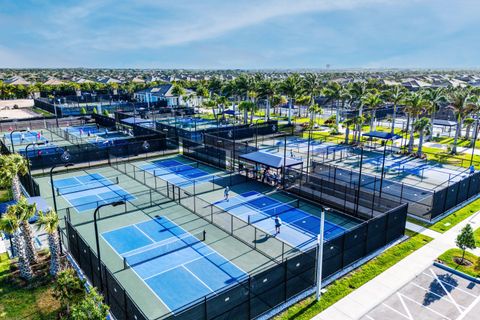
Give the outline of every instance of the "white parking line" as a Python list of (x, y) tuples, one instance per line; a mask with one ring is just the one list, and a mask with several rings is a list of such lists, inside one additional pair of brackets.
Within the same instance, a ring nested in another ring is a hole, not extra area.
[[(448, 283), (448, 282), (443, 281), (441, 282), (450, 287), (456, 288), (455, 289), (460, 291), (475, 298), (479, 297), (478, 296), (478, 295), (473, 294), (467, 291)], [(423, 274), (433, 279), (435, 278), (424, 272), (423, 273)]]
[(396, 313), (409, 320), (411, 320), (411, 318), (410, 318), (394, 308), (386, 304), (387, 303), (382, 303), (382, 305), (395, 312)]
[(397, 293), (397, 295), (404, 309), (407, 314), (409, 319), (411, 320), (415, 320), (414, 319), (408, 307), (403, 299), (401, 294), (399, 293)]
[(451, 295), (450, 293), (445, 287), (442, 282), (438, 277), (433, 270), (434, 269), (429, 269), (432, 274), (438, 282), (451, 301), (455, 306), (461, 315), (462, 311), (462, 310), (455, 300)]
[[(444, 300), (450, 303), (452, 302), (450, 300), (445, 298), (445, 297), (438, 294), (432, 291), (417, 284), (413, 282), (411, 284), (434, 295), (438, 297), (442, 300)], [(466, 309), (466, 307), (461, 305), (459, 305), (462, 309)]]
[(445, 319), (451, 320), (451, 319), (440, 313), (435, 310), (424, 305), (418, 302), (407, 296), (400, 293), (398, 294), (400, 294), (405, 298), (426, 309), (436, 314)]

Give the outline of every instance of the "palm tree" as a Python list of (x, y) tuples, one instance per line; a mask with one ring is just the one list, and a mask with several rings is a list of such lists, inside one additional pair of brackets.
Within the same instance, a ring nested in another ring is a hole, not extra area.
[(469, 140), (470, 138), (470, 134), (472, 127), (476, 120), (470, 117), (464, 120), (463, 124), (466, 125), (466, 129), (465, 140)]
[(282, 93), (287, 96), (288, 100), (288, 124), (291, 125), (292, 111), (294, 104), (296, 99), (301, 96), (303, 92), (302, 81), (300, 77), (297, 73), (293, 73), (280, 83), (279, 88)]
[(391, 134), (394, 134), (396, 117), (397, 111), (398, 106), (404, 98), (406, 94), (406, 90), (404, 87), (400, 86), (397, 85), (390, 88), (390, 89), (387, 93), (388, 100), (392, 103), (393, 103), (393, 112), (392, 119)]
[(374, 124), (376, 117), (376, 110), (382, 105), (383, 101), (380, 97), (380, 93), (376, 90), (369, 93), (365, 96), (364, 95), (363, 101), (364, 105), (370, 108), (371, 112), (371, 119), (370, 130), (374, 132)]
[[(408, 147), (408, 153), (411, 153), (413, 151), (414, 141), (414, 127), (413, 123), (415, 123), (418, 116), (424, 112), (429, 105), (429, 101), (425, 100), (423, 97), (423, 95), (417, 92), (414, 92), (407, 97), (405, 101), (406, 106), (404, 110), (407, 114), (412, 123), (410, 127), (410, 135)], [(409, 130), (408, 126), (406, 129)]]
[[(367, 95), (368, 91), (367, 83), (363, 81), (359, 82), (355, 82), (350, 88), (350, 93), (352, 97), (352, 101), (353, 100), (357, 102), (358, 117), (358, 120), (362, 120), (364, 119), (363, 115), (364, 97)], [(358, 138), (358, 142), (360, 142), (363, 123), (364, 122), (359, 122), (361, 123), (357, 123)]]
[(429, 110), (428, 110), (431, 116), (430, 127), (430, 134), (427, 140), (431, 140), (433, 137), (433, 126), (436, 113), (439, 109), (441, 104), (445, 102), (446, 100), (445, 93), (445, 89), (443, 88), (439, 88), (433, 89), (433, 88), (425, 91), (424, 96), (425, 94), (425, 99), (426, 99), (430, 102), (430, 106)]
[(265, 116), (265, 120), (270, 120), (270, 112), (272, 103), (272, 99), (276, 92), (276, 87), (274, 82), (269, 79), (264, 79), (258, 83), (258, 97), (261, 98), (265, 99), (267, 105), (266, 108)]
[(448, 100), (450, 104), (450, 108), (454, 111), (457, 121), (455, 136), (452, 150), (452, 154), (456, 154), (457, 150), (457, 145), (458, 141), (465, 117), (474, 109), (474, 103), (473, 98), (471, 94), (471, 90), (467, 88), (463, 88), (461, 89), (457, 89), (451, 92), (448, 96)]
[(347, 144), (349, 143), (349, 139), (350, 127), (354, 125), (355, 123), (355, 119), (351, 118), (348, 118), (343, 121), (343, 125), (345, 126), (345, 144)]
[(39, 212), (39, 217), (37, 225), (39, 231), (42, 227), (47, 233), (48, 241), (50, 252), (51, 259), (50, 272), (51, 276), (56, 276), (59, 271), (60, 267), (59, 235), (58, 232), (59, 220), (58, 216), (56, 212), (52, 210), (45, 213), (43, 212)]
[[(307, 73), (304, 78), (303, 81), (303, 87), (305, 94), (309, 96), (310, 107), (311, 106), (315, 104), (315, 99), (321, 92), (322, 81), (318, 75), (318, 74), (314, 73)], [(313, 119), (312, 116), (311, 119)]]
[(310, 112), (311, 116), (311, 124), (312, 126), (315, 124), (317, 116), (317, 114), (321, 114), (322, 112), (322, 108), (316, 103), (309, 106), (308, 111)]
[(27, 257), (25, 245), (22, 237), (21, 236), (20, 229), (21, 221), (14, 212), (16, 206), (14, 205), (7, 208), (7, 213), (2, 216), (0, 220), (0, 230), (8, 234), (13, 237), (12, 246), (13, 244), (12, 252), (15, 252), (18, 258), (18, 265), (21, 277), (27, 280), (33, 279), (33, 272), (29, 261)]
[(257, 108), (257, 106), (254, 102), (250, 101), (241, 101), (238, 107), (240, 109), (238, 110), (244, 111), (244, 112), (247, 116), (247, 117), (244, 118), (245, 123), (247, 123), (248, 116), (248, 114), (250, 111), (250, 123), (253, 123), (253, 115)]
[(182, 86), (178, 84), (174, 84), (172, 88), (171, 93), (173, 96), (177, 97), (177, 107), (180, 106), (180, 100), (183, 95), (185, 95), (186, 91), (185, 90)]
[(214, 118), (217, 119), (216, 108), (218, 107), (217, 102), (215, 99), (207, 99), (209, 100), (203, 101), (203, 107), (209, 109), (207, 108), (211, 108), (213, 113)]
[(16, 154), (4, 155), (0, 155), (0, 177), (5, 181), (11, 186), (12, 194), (13, 198), (17, 201), (21, 198), (22, 194), (20, 180), (18, 175), (24, 175), (28, 173), (27, 160), (20, 155), (15, 153)]
[(21, 222), (20, 227), (23, 237), (26, 248), (26, 252), (29, 263), (37, 263), (38, 258), (34, 244), (34, 233), (28, 221), (35, 215), (36, 211), (36, 204), (29, 204), (26, 198), (22, 196), (16, 204), (12, 206), (11, 213), (16, 215), (18, 220)]
[(422, 149), (424, 137), (424, 133), (427, 128), (429, 128), (430, 123), (430, 119), (426, 117), (422, 117), (413, 124), (415, 131), (419, 133), (419, 143), (417, 153), (418, 157), (422, 157)]

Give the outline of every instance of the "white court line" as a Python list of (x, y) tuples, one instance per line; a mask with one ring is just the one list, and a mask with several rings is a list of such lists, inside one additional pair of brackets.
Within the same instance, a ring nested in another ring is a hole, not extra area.
[(376, 320), (374, 318), (368, 315), (365, 315), (365, 317), (369, 318), (371, 320)]
[(181, 267), (191, 274), (201, 283), (213, 293), (215, 291), (211, 288), (203, 281), (190, 270), (186, 267), (185, 268), (185, 264), (181, 264), (183, 265)]
[(394, 308), (390, 306), (385, 303), (382, 303), (383, 306), (386, 307), (391, 310), (405, 318), (409, 320), (413, 320), (412, 319), (402, 313)]
[(455, 306), (461, 315), (462, 311), (460, 307), (455, 300), (451, 295), (450, 293), (445, 287), (442, 282), (434, 272), (433, 269), (429, 269), (432, 274), (438, 282), (444, 291), (448, 296), (451, 301)]
[(133, 226), (143, 234), (150, 240), (154, 243), (158, 242), (156, 241), (152, 238), (149, 236), (143, 231), (135, 224)]
[(397, 294), (400, 294), (405, 298), (424, 308), (432, 312), (445, 319), (451, 320), (451, 319), (444, 315), (431, 308), (420, 303), (405, 295), (400, 293)]
[[(432, 291), (417, 284), (413, 282), (411, 282), (411, 284), (434, 295), (438, 297), (442, 300), (444, 300), (450, 303), (453, 303), (450, 300), (445, 298), (445, 297), (438, 294)], [(463, 306), (459, 304), (460, 308), (464, 309), (467, 308)]]
[(414, 319), (411, 313), (410, 312), (410, 311), (403, 298), (402, 299), (402, 295), (398, 292), (397, 291), (397, 295), (407, 315), (410, 320), (414, 320)]
[[(460, 288), (456, 287), (452, 285), (447, 282), (440, 280), (441, 281), (446, 285), (462, 292), (475, 298), (479, 297), (478, 296)], [(435, 278), (428, 274), (424, 272), (423, 273), (423, 274), (433, 279), (435, 279)]]
[[(145, 281), (134, 269), (135, 268), (127, 268), (132, 271), (144, 284), (154, 295), (166, 308), (168, 311), (172, 312), (172, 310), (170, 308), (160, 297), (152, 288), (152, 287), (148, 285)], [(111, 245), (108, 241), (105, 241), (110, 248), (118, 255), (119, 255), (122, 260), (123, 262), (123, 260), (122, 256), (118, 254), (118, 253)], [(120, 270), (120, 271), (124, 271), (127, 269), (122, 269), (124, 270)]]

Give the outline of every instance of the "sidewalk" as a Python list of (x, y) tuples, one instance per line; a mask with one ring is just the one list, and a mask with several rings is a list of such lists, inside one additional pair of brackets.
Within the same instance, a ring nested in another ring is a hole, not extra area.
[[(478, 212), (471, 217), (463, 221), (442, 235), (428, 229), (423, 230), (421, 233), (431, 236), (435, 236), (433, 241), (416, 251), (393, 266), (375, 278), (342, 299), (312, 319), (319, 320), (351, 320), (358, 319), (410, 281), (418, 274), (432, 264), (433, 260), (447, 250), (451, 248), (455, 247), (455, 239), (460, 231), (466, 224), (470, 223), (474, 229), (480, 227), (480, 214)], [(409, 228), (417, 228), (410, 224)]]

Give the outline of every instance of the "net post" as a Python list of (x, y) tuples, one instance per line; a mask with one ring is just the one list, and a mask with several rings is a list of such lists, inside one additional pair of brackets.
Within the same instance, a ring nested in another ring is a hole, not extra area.
[(230, 232), (232, 236), (233, 234), (233, 215), (230, 215), (231, 220), (230, 218), (231, 222), (231, 231)]
[(128, 264), (126, 258), (127, 257), (123, 257), (123, 268), (126, 269), (128, 268)]
[(203, 239), (204, 242), (206, 239), (206, 230), (204, 229), (202, 233)]

